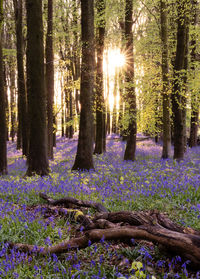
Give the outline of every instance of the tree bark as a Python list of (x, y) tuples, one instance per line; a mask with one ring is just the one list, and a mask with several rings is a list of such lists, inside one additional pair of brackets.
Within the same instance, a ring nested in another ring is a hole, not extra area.
[(50, 159), (53, 159), (53, 115), (54, 95), (54, 63), (53, 42), (53, 0), (48, 0), (48, 16), (47, 25), (46, 46), (46, 80), (47, 100), (47, 115), (48, 123), (47, 127), (48, 135), (48, 155)]
[[(199, 92), (199, 87), (198, 89), (194, 88), (192, 88), (191, 93), (191, 113), (190, 128), (190, 132), (189, 145), (191, 148), (197, 146), (198, 125), (199, 113), (199, 106), (200, 98), (198, 98)], [(193, 81), (195, 81), (196, 77), (196, 67), (195, 65), (197, 58), (197, 30), (198, 17), (197, 10), (197, 4), (198, 4), (197, 0), (192, 0), (192, 22), (193, 32), (191, 35), (191, 72)]]
[(82, 54), (81, 77), (81, 88), (80, 101), (81, 105), (80, 122), (78, 145), (75, 161), (72, 170), (87, 170), (94, 169), (93, 160), (93, 136), (94, 132), (93, 123), (93, 113), (92, 115), (93, 104), (94, 75), (95, 54), (94, 51), (94, 4), (93, 0), (81, 0), (81, 18), (82, 40)]
[(174, 77), (172, 93), (172, 104), (174, 131), (174, 159), (181, 161), (184, 157), (184, 117), (183, 113), (184, 107), (182, 95), (183, 95), (185, 89), (182, 84), (184, 73), (184, 69), (186, 49), (186, 32), (187, 28), (186, 17), (187, 5), (189, 0), (183, 0), (182, 2), (178, 1), (177, 4), (178, 19), (177, 40), (176, 54), (174, 66)]
[(125, 15), (125, 30), (126, 48), (127, 64), (127, 68), (125, 74), (127, 101), (129, 105), (129, 124), (127, 134), (127, 142), (124, 156), (124, 160), (130, 160), (134, 161), (135, 159), (136, 143), (137, 124), (136, 113), (136, 99), (134, 81), (134, 66), (133, 43), (133, 35), (132, 28), (133, 22), (132, 18), (133, 14), (133, 1), (131, 0), (126, 0)]
[(171, 147), (171, 136), (170, 109), (170, 105), (169, 84), (169, 76), (168, 55), (168, 32), (167, 11), (167, 7), (166, 2), (165, 0), (161, 0), (160, 2), (161, 6), (161, 10), (160, 8), (161, 13), (160, 18), (161, 16), (161, 30), (162, 52), (162, 75), (163, 87), (162, 91), (163, 99), (163, 141), (162, 158), (165, 159), (169, 158)]
[(47, 150), (47, 140), (46, 117), (46, 96), (45, 91), (44, 68), (44, 54), (43, 35), (42, 12), (42, 0), (26, 0), (27, 20), (27, 81), (28, 103), (28, 108), (30, 128), (29, 144), (28, 163), (27, 175), (30, 176), (36, 174), (43, 176), (49, 174), (49, 168)]
[(18, 130), (17, 134), (19, 146), (20, 146), (22, 142), (22, 153), (23, 155), (27, 155), (28, 151), (28, 138), (27, 105), (27, 98), (25, 82), (24, 71), (24, 64), (23, 60), (24, 56), (23, 35), (22, 30), (22, 19), (23, 9), (22, 0), (13, 0), (14, 7), (15, 13), (15, 20), (16, 36), (17, 58), (17, 71), (18, 99)]
[(98, 154), (102, 154), (105, 150), (104, 140), (105, 118), (105, 112), (104, 91), (104, 87), (103, 80), (104, 82), (103, 65), (104, 41), (105, 33), (105, 1), (103, 0), (98, 0), (97, 3), (97, 17), (99, 17), (98, 21), (97, 34), (97, 64), (96, 85), (96, 133), (95, 148), (94, 153)]
[(16, 105), (15, 98), (15, 72), (14, 63), (13, 59), (11, 59), (9, 67), (10, 83), (10, 117), (11, 123), (10, 136), (13, 143), (14, 141), (14, 139), (16, 131), (16, 110), (15, 103)]
[(4, 82), (3, 68), (2, 46), (2, 35), (3, 15), (3, 0), (0, 0), (0, 175), (7, 174), (7, 154), (6, 143), (7, 135), (6, 120), (5, 101)]

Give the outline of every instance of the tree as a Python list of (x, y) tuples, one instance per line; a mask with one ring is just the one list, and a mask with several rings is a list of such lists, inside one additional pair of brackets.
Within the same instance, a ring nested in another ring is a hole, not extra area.
[(47, 100), (47, 109), (48, 129), (47, 127), (48, 135), (48, 155), (50, 159), (53, 159), (53, 114), (54, 94), (54, 63), (53, 42), (53, 0), (48, 0), (48, 17), (47, 24), (46, 45), (46, 80)]
[(80, 103), (81, 105), (79, 134), (77, 151), (75, 161), (72, 170), (87, 170), (94, 169), (93, 160), (93, 116), (92, 112), (93, 104), (94, 75), (95, 54), (94, 47), (94, 0), (81, 0), (81, 19), (82, 41), (82, 53), (81, 76)]
[[(199, 88), (195, 88), (195, 85), (191, 90), (191, 114), (190, 127), (190, 131), (189, 146), (192, 147), (198, 146), (197, 145), (198, 126), (199, 110), (199, 99), (198, 101)], [(197, 47), (197, 29), (196, 31), (198, 19), (197, 14), (197, 4), (198, 4), (197, 0), (192, 0), (192, 25), (193, 31), (191, 37), (191, 72), (193, 84), (195, 84), (196, 77), (196, 73)]]
[(22, 141), (22, 153), (23, 155), (27, 155), (28, 151), (28, 133), (27, 112), (27, 97), (25, 84), (24, 69), (24, 47), (23, 40), (22, 25), (22, 21), (23, 9), (22, 0), (13, 0), (15, 15), (16, 40), (17, 56), (17, 74), (18, 96), (18, 136)]
[(5, 174), (7, 174), (7, 156), (6, 143), (7, 135), (6, 122), (5, 103), (4, 81), (3, 76), (3, 70), (2, 47), (2, 35), (3, 15), (3, 0), (0, 0), (0, 175)]
[(169, 157), (171, 145), (170, 113), (170, 105), (169, 84), (169, 76), (168, 55), (168, 32), (167, 13), (167, 9), (166, 0), (161, 0), (160, 2), (161, 6), (160, 9), (161, 13), (160, 18), (161, 16), (161, 30), (162, 52), (162, 68), (163, 94), (163, 144), (162, 157), (163, 159), (167, 159)]
[(102, 154), (105, 150), (104, 140), (105, 120), (105, 109), (104, 96), (104, 92), (103, 87), (104, 89), (103, 78), (104, 78), (103, 73), (103, 57), (104, 49), (105, 27), (105, 1), (103, 0), (98, 0), (97, 3), (97, 22), (98, 26), (97, 31), (97, 64), (96, 85), (96, 133), (95, 148), (94, 153), (98, 154)]
[(173, 113), (174, 135), (174, 159), (180, 160), (184, 158), (185, 143), (184, 130), (185, 132), (184, 125), (184, 111), (185, 101), (184, 103), (185, 98), (184, 94), (185, 90), (185, 85), (183, 81), (185, 74), (185, 57), (187, 49), (187, 12), (188, 0), (184, 0), (182, 1), (177, 1), (177, 11), (178, 15), (177, 22), (178, 20), (177, 35), (177, 39), (176, 54), (174, 66), (174, 77), (172, 93), (172, 109)]
[(133, 13), (133, 5), (132, 0), (126, 0), (125, 15), (125, 34), (126, 46), (127, 68), (125, 74), (126, 88), (126, 92), (127, 96), (126, 97), (128, 101), (129, 107), (129, 122), (127, 134), (127, 142), (124, 156), (124, 160), (135, 160), (136, 140), (136, 134), (137, 130), (136, 123), (136, 99), (134, 81), (134, 67), (133, 44), (133, 34), (132, 30), (133, 20), (132, 21)]
[(29, 142), (28, 163), (27, 175), (29, 176), (34, 174), (43, 175), (47, 175), (49, 172), (49, 168), (47, 152), (47, 142), (46, 119), (46, 96), (45, 91), (44, 68), (44, 56), (43, 35), (42, 12), (42, 0), (26, 0), (27, 22), (27, 81), (28, 103), (29, 122), (30, 128)]

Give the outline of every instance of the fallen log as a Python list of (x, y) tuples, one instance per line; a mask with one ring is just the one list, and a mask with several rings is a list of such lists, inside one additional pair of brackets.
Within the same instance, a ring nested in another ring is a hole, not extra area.
[(132, 227), (134, 226), (118, 227), (116, 226), (112, 228), (104, 229), (96, 229), (89, 231), (85, 232), (83, 236), (77, 238), (73, 238), (68, 241), (62, 242), (54, 246), (48, 247), (37, 246), (25, 244), (16, 244), (10, 243), (10, 247), (26, 252), (35, 253), (43, 255), (50, 254), (54, 253), (57, 254), (63, 253), (73, 249), (81, 249), (86, 247), (89, 245), (89, 241), (92, 243), (97, 242), (103, 239), (106, 240), (112, 240), (125, 241), (133, 239), (141, 239), (146, 240), (164, 245), (166, 248), (177, 255), (179, 255), (183, 258), (188, 259), (196, 266), (200, 266), (200, 237), (195, 235), (179, 233), (180, 232), (173, 232), (159, 226), (153, 226), (143, 225), (145, 226)]
[[(74, 219), (83, 225), (84, 229), (81, 236), (76, 237), (76, 236), (67, 241), (62, 242), (54, 246), (48, 247), (41, 247), (43, 246), (35, 247), (34, 245), (10, 243), (10, 247), (23, 251), (44, 255), (53, 253), (58, 254), (66, 252), (72, 249), (81, 249), (87, 247), (91, 243), (97, 242), (103, 239), (105, 240), (109, 240), (126, 242), (132, 239), (146, 240), (164, 246), (166, 250), (173, 254), (181, 256), (184, 259), (190, 260), (194, 268), (200, 266), (200, 232), (192, 229), (193, 228), (185, 228), (171, 221), (165, 213), (161, 213), (155, 210), (144, 212), (121, 211), (117, 212), (105, 212), (105, 207), (103, 212), (97, 214), (91, 219), (84, 215), (81, 211), (78, 215), (76, 210), (71, 209), (74, 215)], [(40, 196), (47, 200), (50, 205), (50, 209), (60, 211), (60, 214), (68, 214), (69, 209), (55, 207), (55, 205), (65, 204), (66, 198), (55, 201), (56, 200), (51, 199), (44, 194), (40, 194)], [(67, 205), (69, 200), (76, 201), (72, 204), (77, 204), (81, 206), (87, 203), (71, 198), (67, 198)]]
[(44, 193), (39, 193), (39, 195), (40, 197), (48, 202), (48, 204), (55, 206), (63, 206), (67, 208), (71, 208), (73, 204), (74, 205), (80, 207), (86, 207), (95, 209), (99, 212), (108, 212), (108, 211), (101, 203), (97, 203), (92, 201), (85, 201), (79, 200), (75, 198), (71, 197), (67, 197), (56, 200), (53, 199), (49, 197)]

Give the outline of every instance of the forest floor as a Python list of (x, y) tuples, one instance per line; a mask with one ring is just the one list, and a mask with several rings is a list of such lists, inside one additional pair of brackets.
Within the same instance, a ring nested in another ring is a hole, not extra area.
[[(52, 255), (40, 256), (17, 251), (8, 247), (8, 241), (14, 243), (25, 243), (37, 246), (50, 246), (69, 239), (75, 235), (78, 224), (70, 218), (64, 218), (55, 214), (44, 215), (38, 205), (46, 205), (45, 201), (38, 196), (42, 192), (55, 199), (66, 197), (73, 197), (78, 199), (99, 202), (110, 211), (114, 212), (123, 210), (136, 211), (156, 210), (160, 212), (165, 212), (171, 220), (182, 226), (200, 230), (200, 147), (188, 149), (184, 161), (177, 163), (171, 159), (165, 160), (160, 159), (162, 147), (151, 140), (137, 142), (136, 162), (123, 162), (125, 143), (118, 140), (107, 140), (107, 153), (100, 155), (94, 155), (95, 171), (80, 173), (71, 171), (76, 152), (77, 140), (58, 139), (54, 160), (50, 162), (51, 174), (47, 177), (40, 177), (22, 178), (26, 170), (26, 161), (16, 149), (16, 143), (8, 143), (8, 166), (9, 175), (0, 178), (0, 278), (18, 278), (23, 279), (42, 278), (46, 279), (61, 278), (139, 278), (200, 278), (200, 267), (195, 271), (190, 268), (190, 263), (178, 255), (171, 255), (149, 241), (132, 239), (131, 243), (115, 241), (107, 241), (103, 239), (98, 243), (90, 245), (86, 248), (67, 252), (60, 255)], [(94, 215), (94, 209), (89, 208), (86, 213), (90, 215)], [(79, 225), (79, 232), (82, 233), (82, 227)]]

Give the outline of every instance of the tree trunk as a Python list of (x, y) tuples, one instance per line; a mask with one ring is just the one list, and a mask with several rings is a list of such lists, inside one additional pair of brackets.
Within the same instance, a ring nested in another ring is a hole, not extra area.
[(24, 72), (24, 63), (23, 59), (24, 55), (23, 38), (22, 27), (22, 19), (23, 9), (22, 0), (13, 0), (14, 7), (15, 13), (15, 20), (16, 36), (17, 58), (17, 71), (18, 99), (18, 116), (17, 147), (20, 148), (22, 144), (22, 153), (23, 155), (27, 155), (28, 151), (28, 132), (27, 111), (27, 99), (25, 83)]
[[(73, 66), (74, 68), (73, 81), (77, 82), (79, 80), (80, 76), (80, 56), (79, 45), (78, 26), (78, 13), (77, 0), (73, 0), (72, 4), (73, 22), (72, 24), (73, 28), (73, 40), (74, 38), (73, 45)], [(75, 107), (77, 115), (79, 115), (80, 111), (79, 106), (80, 92), (79, 92), (80, 90), (76, 88), (75, 91)]]
[(184, 158), (184, 126), (183, 105), (182, 94), (184, 94), (184, 89), (182, 85), (184, 65), (186, 49), (186, 28), (187, 30), (186, 21), (186, 17), (185, 13), (187, 4), (189, 0), (182, 0), (181, 2), (177, 1), (177, 8), (178, 16), (177, 20), (178, 22), (177, 37), (177, 41), (176, 54), (174, 66), (174, 77), (172, 93), (172, 109), (173, 113), (174, 131), (174, 159), (178, 160), (178, 161)]
[[(194, 88), (192, 88), (191, 93), (191, 113), (190, 128), (190, 132), (189, 145), (191, 148), (197, 146), (198, 125), (199, 111), (199, 103), (200, 99), (198, 98), (199, 92), (199, 87), (198, 89)], [(192, 22), (193, 32), (191, 35), (191, 72), (193, 81), (195, 81), (196, 77), (196, 67), (195, 67), (197, 52), (197, 25), (198, 21), (197, 10), (197, 4), (198, 4), (197, 0), (192, 0), (192, 12), (193, 10), (192, 17)]]
[(62, 77), (60, 82), (61, 90), (61, 136), (64, 137), (65, 135), (65, 120), (64, 105), (64, 88), (62, 80)]
[(0, 0), (0, 175), (7, 174), (7, 157), (6, 140), (7, 132), (6, 125), (6, 121), (5, 102), (4, 81), (3, 74), (3, 70), (2, 47), (2, 35), (3, 13), (3, 0)]
[(114, 84), (113, 95), (113, 99), (114, 101), (113, 106), (112, 121), (112, 133), (116, 134), (117, 132), (117, 92), (118, 76), (118, 70), (119, 69), (115, 68)]
[(41, 175), (46, 175), (49, 173), (49, 169), (47, 149), (47, 140), (46, 117), (46, 96), (45, 91), (44, 68), (44, 56), (43, 35), (42, 12), (42, 0), (26, 0), (27, 20), (27, 81), (28, 103), (28, 108), (30, 128), (29, 148), (28, 159), (28, 164), (27, 175), (30, 176), (36, 174)]
[(187, 148), (187, 132), (186, 127), (187, 109), (187, 100), (188, 82), (188, 70), (189, 64), (188, 60), (189, 48), (189, 19), (187, 16), (186, 26), (186, 30), (185, 45), (186, 45), (185, 49), (184, 66), (184, 70), (183, 83), (184, 93), (182, 97), (183, 109), (183, 115), (184, 133), (184, 152), (186, 152)]
[(162, 158), (165, 159), (169, 158), (171, 146), (171, 135), (170, 114), (170, 105), (169, 84), (169, 76), (168, 55), (168, 33), (167, 12), (167, 7), (166, 2), (165, 0), (161, 0), (160, 4), (161, 4), (161, 30), (162, 52), (162, 71), (163, 91), (162, 89), (163, 95), (163, 141)]
[(94, 75), (95, 54), (94, 49), (94, 4), (93, 0), (81, 0), (81, 17), (82, 39), (82, 54), (81, 77), (81, 93), (80, 100), (81, 106), (80, 121), (79, 136), (78, 143), (77, 152), (74, 164), (71, 170), (87, 170), (94, 169), (93, 160), (93, 124), (93, 116), (92, 112), (93, 104)]
[(105, 1), (103, 0), (98, 0), (97, 3), (97, 11), (99, 19), (97, 31), (98, 35), (97, 40), (97, 64), (96, 85), (96, 133), (95, 148), (94, 153), (98, 154), (102, 154), (105, 150), (104, 142), (105, 116), (104, 90), (104, 86), (103, 81), (104, 81), (103, 68), (103, 58), (104, 48), (105, 26)]
[(133, 45), (133, 38), (132, 27), (133, 23), (132, 19), (133, 13), (133, 4), (132, 0), (126, 0), (125, 17), (125, 32), (126, 46), (127, 64), (127, 68), (125, 73), (127, 101), (129, 105), (129, 124), (128, 129), (127, 142), (124, 156), (124, 160), (135, 160), (136, 140), (137, 127), (136, 126), (136, 99), (134, 81), (134, 66)]
[(12, 140), (13, 143), (14, 141), (15, 134), (16, 132), (16, 118), (15, 97), (15, 76), (14, 61), (11, 60), (10, 63), (9, 67), (10, 69), (10, 117), (11, 123), (10, 136)]
[(54, 94), (54, 63), (53, 42), (53, 0), (48, 0), (48, 16), (47, 25), (46, 46), (46, 80), (47, 100), (47, 109), (48, 129), (47, 127), (48, 135), (48, 155), (50, 159), (53, 159), (53, 114)]

